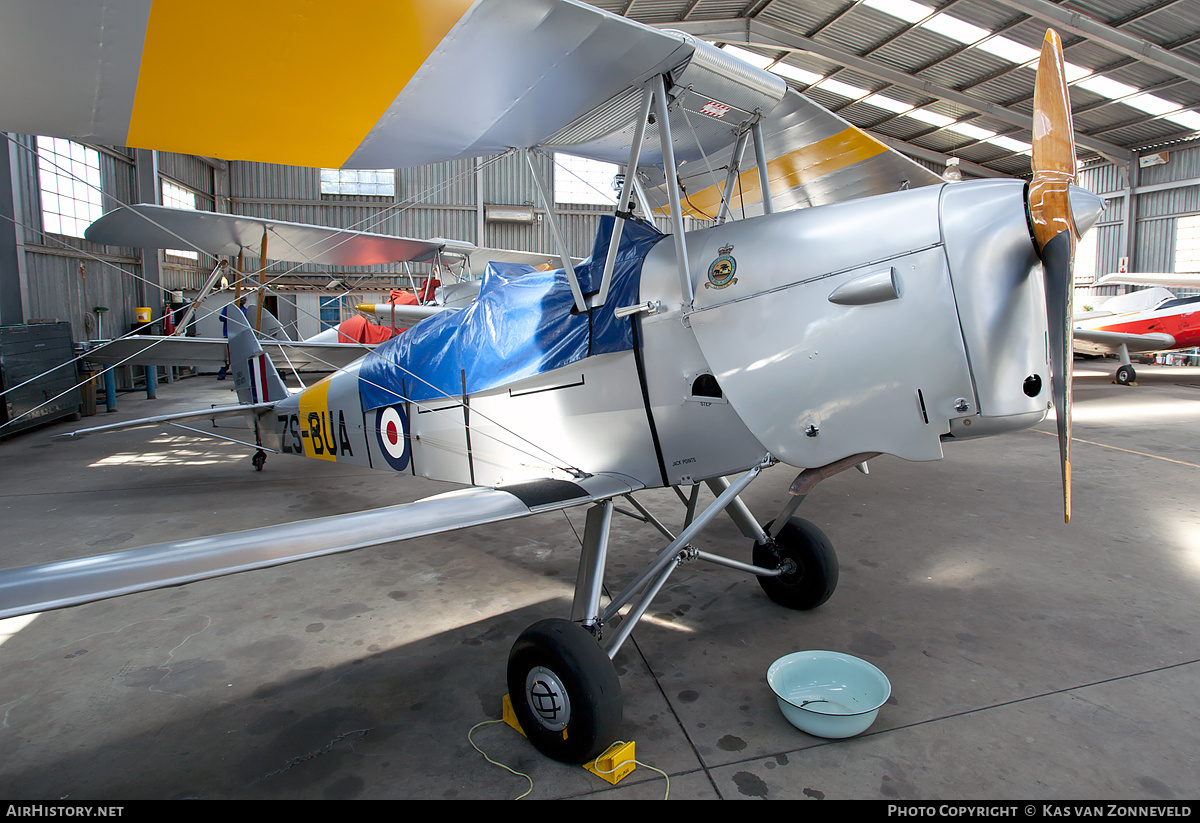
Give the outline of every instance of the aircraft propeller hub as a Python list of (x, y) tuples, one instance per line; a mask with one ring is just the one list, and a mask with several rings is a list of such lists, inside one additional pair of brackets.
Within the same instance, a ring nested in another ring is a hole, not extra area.
[(1068, 190), (1069, 205), (1077, 236), (1081, 236), (1093, 227), (1105, 210), (1105, 202), (1102, 198), (1087, 190), (1072, 184)]

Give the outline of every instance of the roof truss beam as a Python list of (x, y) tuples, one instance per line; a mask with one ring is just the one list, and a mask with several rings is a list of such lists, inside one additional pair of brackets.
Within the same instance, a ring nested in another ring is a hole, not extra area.
[(1139, 37), (1117, 29), (1078, 12), (1067, 9), (1046, 0), (996, 0), (1000, 4), (1052, 24), (1064, 31), (1079, 35), (1120, 53), (1135, 58), (1141, 62), (1200, 83), (1200, 64)]
[[(1021, 128), (1032, 128), (1029, 115), (913, 76), (887, 66), (877, 61), (850, 53), (772, 25), (747, 18), (726, 19), (664, 24), (664, 28), (675, 28), (700, 37), (759, 45), (766, 48), (810, 52), (892, 84), (956, 104), (973, 111)], [(1119, 165), (1129, 165), (1133, 154), (1120, 146), (1076, 133), (1077, 145), (1090, 149)]]

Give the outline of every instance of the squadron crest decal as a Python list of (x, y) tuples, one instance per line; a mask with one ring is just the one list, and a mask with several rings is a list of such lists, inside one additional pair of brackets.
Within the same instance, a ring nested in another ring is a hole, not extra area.
[(722, 289), (736, 283), (738, 279), (734, 276), (737, 266), (736, 260), (732, 256), (733, 244), (718, 249), (719, 256), (709, 265), (707, 276), (709, 281), (704, 284), (706, 288)]

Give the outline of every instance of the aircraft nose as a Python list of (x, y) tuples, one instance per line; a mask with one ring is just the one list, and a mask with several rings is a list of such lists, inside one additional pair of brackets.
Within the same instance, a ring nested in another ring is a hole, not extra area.
[(1069, 188), (1069, 202), (1072, 216), (1079, 236), (1085, 234), (1098, 220), (1105, 208), (1104, 200), (1086, 189), (1071, 184)]

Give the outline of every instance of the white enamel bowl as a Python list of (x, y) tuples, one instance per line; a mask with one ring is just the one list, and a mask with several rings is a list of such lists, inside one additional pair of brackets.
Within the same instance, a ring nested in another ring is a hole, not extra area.
[(814, 650), (796, 652), (777, 659), (767, 670), (767, 682), (777, 697), (782, 712), (794, 726), (812, 735), (825, 738), (847, 738), (862, 733), (875, 721), (880, 707), (889, 699), (891, 689), (889, 680), (878, 668), (859, 658), (835, 652)]

